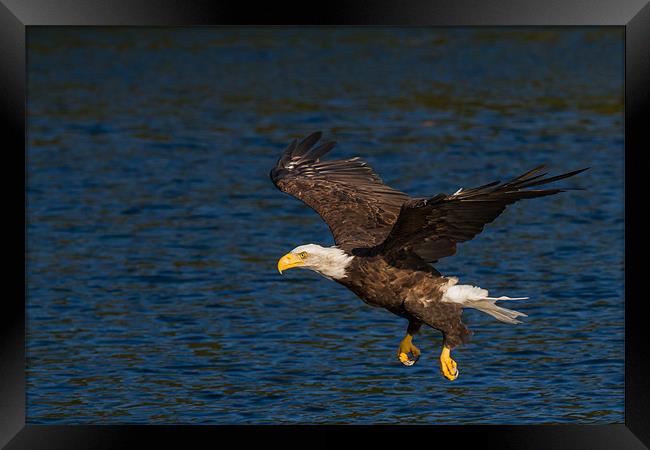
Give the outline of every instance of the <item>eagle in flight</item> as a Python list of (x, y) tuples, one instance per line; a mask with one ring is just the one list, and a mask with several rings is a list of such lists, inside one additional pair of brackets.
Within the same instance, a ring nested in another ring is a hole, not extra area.
[(312, 244), (300, 245), (279, 259), (277, 266), (280, 272), (292, 268), (310, 269), (348, 288), (369, 305), (382, 307), (408, 320), (406, 335), (399, 345), (397, 356), (402, 365), (411, 366), (419, 359), (420, 351), (411, 341), (424, 323), (443, 334), (443, 347), (440, 357), (441, 372), (448, 380), (455, 380), (459, 373), (456, 362), (450, 356), (451, 350), (465, 341), (470, 332), (460, 319), (464, 308), (473, 308), (484, 312), (505, 323), (516, 324), (523, 313), (496, 305), (498, 300), (520, 300), (528, 298), (490, 297), (488, 291), (477, 286), (458, 284), (458, 278), (444, 276), (429, 264), (456, 253), (457, 243), (471, 240), (504, 211), (506, 206), (520, 200), (551, 195), (564, 191), (558, 188), (531, 189), (578, 174), (586, 169), (579, 170), (551, 177), (542, 172), (544, 166), (537, 167), (505, 183), (496, 181), (471, 189), (460, 189), (451, 195), (440, 194), (427, 198), (413, 198), (384, 184), (374, 171), (359, 158), (328, 161), (320, 161), (337, 143), (329, 141), (316, 146), (323, 133), (315, 132), (299, 142), (295, 140), (287, 147), (270, 173), (271, 180), (278, 189), (297, 198), (315, 210), (331, 229), (336, 246), (328, 247)]

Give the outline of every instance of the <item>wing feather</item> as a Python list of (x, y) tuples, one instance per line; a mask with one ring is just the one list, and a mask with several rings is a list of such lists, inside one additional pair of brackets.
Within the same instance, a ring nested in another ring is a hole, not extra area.
[(337, 246), (349, 252), (356, 248), (374, 247), (385, 239), (398, 217), (402, 204), (409, 199), (408, 195), (385, 185), (373, 170), (365, 162), (358, 158), (320, 162), (320, 158), (330, 151), (337, 143), (328, 141), (314, 148), (322, 134), (316, 131), (299, 142), (295, 140), (287, 147), (270, 173), (271, 180), (282, 191), (297, 198), (315, 210), (328, 225), (333, 235)]
[(505, 210), (506, 206), (523, 199), (541, 197), (562, 192), (566, 189), (526, 189), (532, 187), (539, 186), (570, 177), (588, 169), (583, 169), (547, 178), (545, 173), (540, 173), (544, 166), (539, 166), (505, 183), (497, 181), (475, 188), (460, 191), (452, 195), (440, 194), (428, 199), (411, 199), (402, 205), (399, 217), (385, 241), (376, 248), (378, 252), (394, 256), (414, 253), (428, 262), (434, 262), (441, 258), (455, 254), (457, 243), (471, 240)]

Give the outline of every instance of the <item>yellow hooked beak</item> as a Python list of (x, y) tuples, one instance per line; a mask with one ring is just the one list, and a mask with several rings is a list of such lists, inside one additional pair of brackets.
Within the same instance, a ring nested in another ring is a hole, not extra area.
[(277, 268), (278, 266), (278, 271), (282, 274), (283, 271), (292, 268), (304, 265), (305, 264), (301, 257), (296, 254), (292, 253), (288, 253), (278, 260)]

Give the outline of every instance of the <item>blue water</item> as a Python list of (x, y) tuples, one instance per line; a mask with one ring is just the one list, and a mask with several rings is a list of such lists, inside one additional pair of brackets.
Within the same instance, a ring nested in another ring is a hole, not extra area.
[[(618, 28), (494, 29), (259, 29), (33, 28), (28, 29), (27, 271), (27, 422), (32, 423), (445, 423), (622, 423), (624, 408), (624, 245), (623, 30)], [(382, 309), (370, 308), (343, 287), (304, 270), (277, 274), (276, 259), (301, 243), (333, 244), (327, 227), (312, 210), (274, 189), (267, 174), (288, 141), (316, 130), (340, 142), (330, 157), (363, 156), (389, 184), (413, 195), (434, 195), (509, 177), (546, 162), (554, 173), (590, 166), (591, 170), (562, 184), (587, 188), (512, 206), (472, 242), (460, 245), (456, 256), (442, 260), (437, 269), (500, 295), (531, 296), (516, 307), (530, 316), (520, 326), (505, 325), (478, 311), (467, 311), (463, 318), (474, 333), (470, 342), (454, 352), (461, 376), (451, 383), (439, 374), (440, 333), (424, 328), (414, 341), (424, 353), (417, 365), (403, 368), (394, 355), (407, 323)]]

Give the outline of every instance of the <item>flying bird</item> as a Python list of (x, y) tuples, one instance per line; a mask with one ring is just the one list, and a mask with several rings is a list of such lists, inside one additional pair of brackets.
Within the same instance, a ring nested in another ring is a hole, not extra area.
[(528, 297), (490, 296), (488, 290), (468, 284), (460, 284), (457, 277), (441, 275), (431, 264), (456, 253), (457, 244), (471, 240), (505, 210), (506, 206), (521, 200), (551, 195), (565, 191), (558, 188), (530, 189), (573, 176), (588, 169), (583, 169), (551, 177), (543, 172), (544, 166), (537, 167), (505, 183), (496, 181), (477, 187), (425, 198), (413, 198), (384, 184), (375, 172), (358, 157), (342, 160), (320, 161), (337, 143), (326, 142), (316, 146), (323, 133), (315, 132), (300, 141), (295, 140), (286, 148), (270, 173), (271, 180), (278, 189), (297, 198), (315, 210), (327, 224), (333, 235), (336, 246), (325, 247), (315, 244), (300, 245), (279, 259), (277, 266), (280, 273), (291, 268), (310, 269), (345, 286), (369, 305), (380, 307), (408, 320), (406, 335), (399, 344), (397, 356), (402, 365), (411, 366), (419, 359), (421, 352), (413, 343), (413, 337), (424, 323), (443, 334), (443, 347), (439, 358), (442, 375), (454, 381), (459, 375), (457, 364), (451, 357), (451, 351), (467, 340), (470, 332), (461, 319), (463, 308), (473, 308), (488, 314), (502, 322), (516, 325), (525, 314), (495, 304), (500, 300), (522, 300)]

